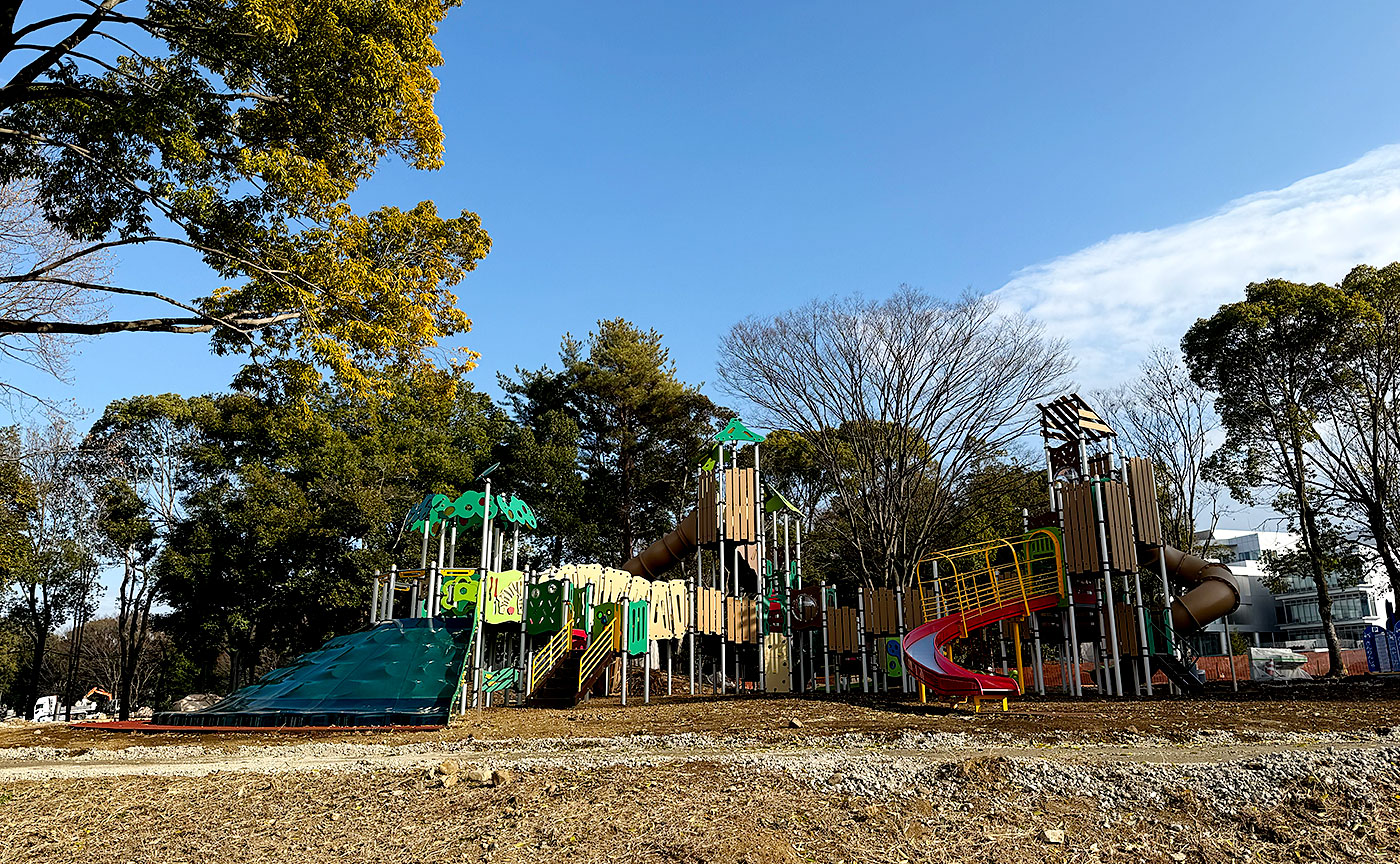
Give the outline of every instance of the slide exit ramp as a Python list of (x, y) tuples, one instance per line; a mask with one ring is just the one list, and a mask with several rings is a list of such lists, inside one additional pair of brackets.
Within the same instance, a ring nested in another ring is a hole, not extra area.
[[(1057, 530), (1045, 527), (1024, 535), (973, 544), (936, 553), (920, 561), (916, 573), (924, 623), (906, 636), (903, 643), (907, 668), (920, 685), (943, 697), (970, 699), (976, 703), (987, 697), (1003, 698), (1021, 693), (1021, 686), (1013, 678), (974, 672), (957, 665), (948, 657), (947, 647), (953, 641), (999, 621), (1016, 620), (1037, 611), (1058, 607), (1067, 593), (1060, 539)], [(1024, 681), (1018, 638), (1013, 640), (1017, 647), (1018, 676)]]

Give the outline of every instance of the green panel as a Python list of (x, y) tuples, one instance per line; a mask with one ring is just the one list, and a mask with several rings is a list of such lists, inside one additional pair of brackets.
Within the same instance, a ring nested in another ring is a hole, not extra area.
[(527, 607), (526, 631), (532, 635), (554, 634), (564, 626), (564, 580), (545, 580), (530, 586)]
[(591, 622), (594, 614), (592, 586), (582, 586), (574, 585), (572, 590), (574, 615), (574, 628), (591, 632)]
[(595, 606), (593, 613), (593, 623), (590, 629), (590, 640), (598, 638), (619, 614), (619, 603), (608, 603)]
[(521, 601), (525, 582), (523, 572), (516, 570), (495, 572), (488, 574), (483, 607), (484, 622), (489, 625), (519, 623), (521, 616)]
[(511, 689), (519, 679), (519, 670), (513, 667), (503, 669), (485, 672), (482, 678), (482, 690), (487, 693), (498, 692)]
[(369, 725), (445, 723), (471, 639), (469, 622), (452, 621), (446, 624), (430, 619), (400, 619), (382, 623), (369, 630), (334, 638), (318, 649), (301, 656), (292, 665), (270, 672), (254, 684), (241, 689), (205, 711), (157, 715), (157, 722), (185, 725), (271, 726), (284, 725)]
[(630, 602), (628, 603), (627, 638), (627, 653), (634, 656), (646, 653), (648, 649), (648, 629), (650, 617), (649, 603), (645, 600)]
[(896, 638), (883, 639), (884, 655), (884, 672), (889, 677), (902, 677), (903, 673), (902, 658), (902, 649), (900, 640)]
[(715, 435), (713, 440), (720, 442), (728, 442), (739, 441), (759, 443), (765, 440), (765, 436), (751, 431), (736, 417), (728, 423), (725, 428)]
[(530, 529), (537, 527), (537, 518), (531, 507), (513, 494), (508, 498), (503, 494), (494, 495), (488, 503), (483, 492), (470, 489), (454, 499), (442, 494), (430, 494), (408, 511), (407, 521), (415, 533), (421, 535), (426, 524), (430, 532), (439, 526), (450, 522), (462, 529), (480, 528), (485, 518), (498, 519)]
[(478, 572), (473, 570), (453, 577), (442, 584), (440, 599), (440, 611), (446, 617), (466, 617), (472, 615), (478, 598), (480, 585)]

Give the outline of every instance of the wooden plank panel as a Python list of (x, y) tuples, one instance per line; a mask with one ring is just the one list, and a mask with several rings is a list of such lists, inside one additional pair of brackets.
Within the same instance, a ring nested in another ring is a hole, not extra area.
[(1121, 482), (1114, 481), (1101, 485), (1105, 506), (1110, 565), (1113, 570), (1121, 572), (1135, 568), (1135, 557), (1132, 539), (1131, 516), (1129, 505), (1127, 487)]
[(1095, 547), (1093, 505), (1089, 486), (1085, 484), (1076, 484), (1065, 488), (1063, 496), (1065, 527), (1065, 545), (1067, 553), (1067, 565), (1070, 572), (1077, 574), (1091, 573), (1097, 570), (1097, 551)]
[(924, 624), (919, 592), (916, 586), (912, 586), (904, 591), (904, 606), (903, 613), (906, 632)]
[(699, 492), (697, 510), (697, 541), (701, 546), (714, 545), (717, 541), (716, 516), (716, 486), (713, 475), (706, 473), (702, 473), (699, 480)]
[(1162, 541), (1161, 523), (1157, 500), (1154, 467), (1150, 459), (1137, 457), (1127, 460), (1130, 491), (1132, 498), (1136, 539), (1140, 542), (1151, 545), (1159, 545)]
[(725, 471), (726, 493), (725, 516), (726, 539), (732, 540), (738, 543), (756, 543), (757, 535), (755, 497), (755, 476), (752, 468), (730, 468)]
[(722, 621), (721, 592), (717, 589), (703, 588), (697, 592), (698, 627), (702, 633), (709, 635), (719, 635), (722, 630)]
[(866, 600), (866, 631), (874, 634), (892, 634), (897, 632), (897, 610), (894, 592), (887, 588), (876, 588), (868, 593)]

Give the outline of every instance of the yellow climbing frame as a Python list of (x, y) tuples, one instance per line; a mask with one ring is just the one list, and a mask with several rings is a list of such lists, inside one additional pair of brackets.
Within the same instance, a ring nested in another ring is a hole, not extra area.
[(553, 668), (563, 657), (571, 647), (574, 625), (573, 604), (565, 601), (565, 610), (563, 626), (535, 656), (532, 662), (527, 696), (532, 694), (543, 682)]
[(581, 657), (579, 665), (577, 690), (581, 692), (584, 685), (603, 661), (622, 648), (621, 632), (622, 616), (626, 612), (621, 612), (612, 618), (603, 630), (595, 635)]
[(1029, 615), (1031, 600), (1050, 595), (1063, 596), (1066, 590), (1060, 537), (1054, 529), (1037, 529), (1021, 536), (997, 539), (933, 553), (919, 562), (916, 571), (923, 620), (927, 622), (962, 612), (962, 636), (967, 636), (967, 619), (982, 611), (1020, 602)]

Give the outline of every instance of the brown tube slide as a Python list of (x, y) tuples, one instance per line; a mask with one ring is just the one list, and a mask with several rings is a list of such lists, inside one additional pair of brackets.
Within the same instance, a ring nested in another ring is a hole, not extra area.
[[(1172, 580), (1192, 586), (1172, 603), (1172, 628), (1179, 633), (1193, 632), (1203, 628), (1213, 621), (1234, 612), (1240, 605), (1240, 592), (1232, 573), (1226, 566), (1181, 551), (1171, 546), (1161, 547), (1165, 557), (1167, 575)], [(1139, 564), (1153, 572), (1158, 572), (1158, 547), (1139, 545)]]
[(686, 557), (694, 553), (697, 548), (697, 515), (693, 511), (671, 532), (650, 545), (638, 555), (626, 562), (621, 568), (634, 575), (654, 579), (658, 578)]

